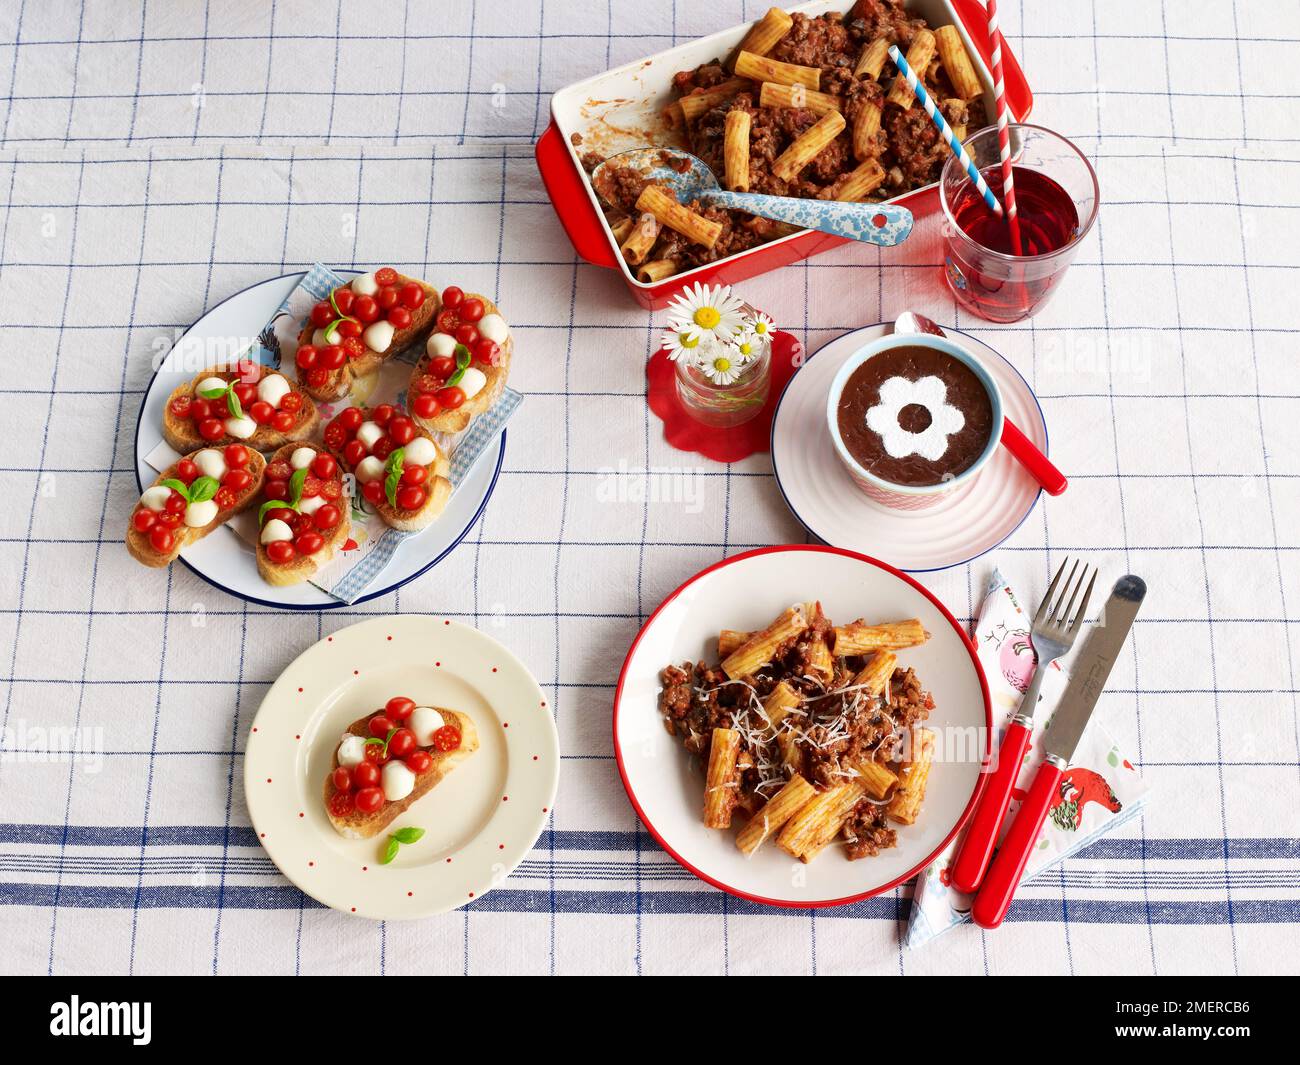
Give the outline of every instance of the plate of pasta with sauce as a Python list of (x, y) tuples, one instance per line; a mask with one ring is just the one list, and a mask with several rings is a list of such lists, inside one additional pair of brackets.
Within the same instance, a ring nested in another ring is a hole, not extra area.
[(973, 806), (989, 743), (991, 705), (987, 681), (963, 627), (935, 596), (912, 578), (868, 556), (820, 545), (791, 545), (746, 552), (705, 569), (672, 593), (653, 613), (628, 651), (617, 686), (613, 718), (615, 753), (625, 790), (646, 828), (681, 866), (715, 887), (754, 902), (794, 908), (850, 904), (895, 887), (931, 863), (957, 834)]

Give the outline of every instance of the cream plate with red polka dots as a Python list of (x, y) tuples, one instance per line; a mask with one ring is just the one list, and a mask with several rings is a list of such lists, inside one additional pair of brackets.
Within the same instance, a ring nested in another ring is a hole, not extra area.
[[(474, 901), (506, 878), (532, 848), (552, 810), (560, 770), (558, 739), (549, 703), (527, 668), (497, 641), (469, 626), (433, 616), (404, 615), (377, 618), (334, 632), (303, 652), (280, 676), (263, 701), (247, 737), (244, 781), (249, 813), (260, 842), (285, 876), (314, 899), (341, 912), (385, 920), (430, 916)], [(475, 722), (481, 748), (376, 837), (366, 840), (346, 840), (331, 828), (321, 794), (340, 736), (351, 722), (375, 712), (396, 694), (467, 714)], [(389, 834), (405, 826), (425, 829), (423, 839), (401, 848), (392, 864), (380, 864)]]

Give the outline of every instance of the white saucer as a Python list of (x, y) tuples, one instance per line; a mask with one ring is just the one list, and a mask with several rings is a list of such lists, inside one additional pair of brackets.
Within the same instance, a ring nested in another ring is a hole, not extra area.
[[(835, 454), (826, 422), (826, 397), (838, 367), (865, 344), (890, 332), (891, 324), (883, 323), (846, 334), (819, 349), (788, 383), (779, 402), (772, 426), (771, 453), (776, 481), (792, 513), (810, 533), (829, 545), (866, 553), (912, 572), (942, 569), (968, 562), (992, 549), (1009, 537), (1030, 514), (1042, 490), (1005, 448), (1000, 448), (979, 476), (930, 507), (917, 511), (894, 510), (870, 499), (857, 488)], [(1030, 387), (1014, 366), (996, 351), (967, 334), (945, 327), (948, 337), (977, 356), (1000, 386), (1006, 417), (1017, 425), (1034, 444), (1047, 454), (1048, 436), (1042, 411)]]

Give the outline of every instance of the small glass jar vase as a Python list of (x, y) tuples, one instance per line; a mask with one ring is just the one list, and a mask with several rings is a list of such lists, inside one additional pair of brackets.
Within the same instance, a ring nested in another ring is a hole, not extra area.
[(675, 361), (677, 394), (685, 410), (697, 421), (713, 427), (730, 427), (744, 424), (758, 415), (764, 407), (768, 397), (771, 373), (770, 347), (742, 367), (736, 379), (727, 384), (716, 383), (690, 359), (683, 357)]

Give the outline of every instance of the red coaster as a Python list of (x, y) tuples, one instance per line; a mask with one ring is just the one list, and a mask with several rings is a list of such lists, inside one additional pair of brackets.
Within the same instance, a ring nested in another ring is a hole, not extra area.
[(791, 334), (778, 331), (774, 335), (771, 356), (771, 378), (767, 402), (759, 414), (744, 424), (729, 428), (712, 427), (695, 420), (684, 408), (677, 394), (675, 366), (664, 351), (660, 349), (647, 363), (647, 398), (650, 408), (664, 423), (664, 438), (674, 449), (695, 452), (715, 461), (727, 463), (738, 461), (752, 454), (769, 451), (771, 427), (777, 405), (785, 386), (803, 360), (802, 344)]

